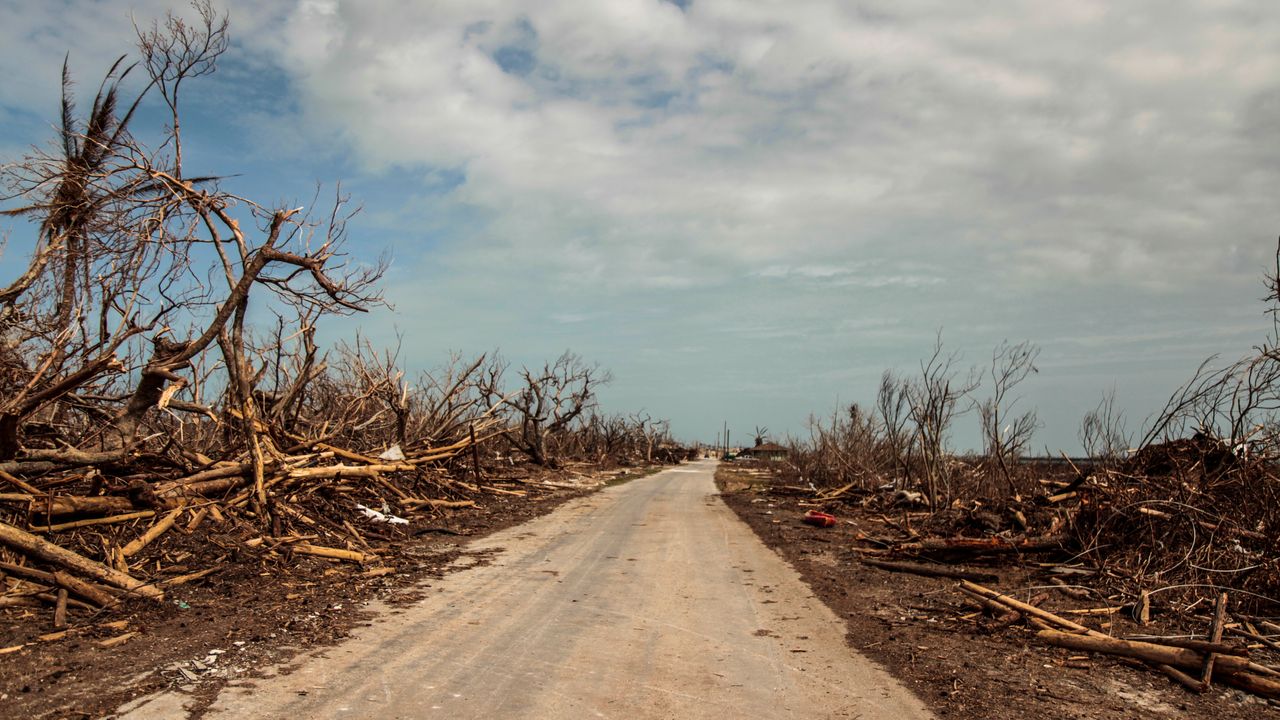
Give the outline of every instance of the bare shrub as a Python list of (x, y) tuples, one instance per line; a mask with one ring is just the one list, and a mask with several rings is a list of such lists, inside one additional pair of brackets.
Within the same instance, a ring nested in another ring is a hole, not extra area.
[(1087, 457), (1107, 461), (1113, 461), (1124, 457), (1130, 447), (1131, 437), (1126, 433), (1124, 413), (1115, 406), (1115, 392), (1114, 388), (1104, 394), (1098, 405), (1083, 417), (1078, 436), (1082, 447)]
[(908, 424), (911, 418), (910, 410), (909, 383), (906, 379), (898, 377), (892, 370), (886, 370), (882, 375), (877, 393), (876, 406), (886, 451), (893, 460), (896, 470), (900, 472), (903, 481), (910, 480), (910, 457), (912, 449), (913, 437)]

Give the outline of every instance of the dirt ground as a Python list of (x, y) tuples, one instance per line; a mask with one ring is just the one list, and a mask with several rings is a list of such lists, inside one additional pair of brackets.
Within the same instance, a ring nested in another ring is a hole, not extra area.
[[(751, 526), (765, 543), (790, 561), (818, 596), (847, 621), (849, 645), (886, 667), (919, 695), (941, 718), (1004, 719), (1043, 717), (1111, 719), (1190, 716), (1241, 719), (1280, 715), (1280, 707), (1234, 689), (1216, 686), (1203, 696), (1188, 691), (1159, 673), (1095, 655), (1085, 656), (1036, 643), (1028, 627), (1014, 626), (985, 631), (977, 619), (961, 619), (975, 611), (954, 588), (956, 581), (890, 572), (861, 565), (855, 547), (857, 534), (883, 535), (880, 519), (841, 507), (837, 526), (823, 530), (800, 522), (807, 509), (825, 509), (803, 494), (775, 488), (767, 473), (725, 464), (716, 477), (724, 500)], [(1025, 599), (1035, 582), (1026, 567), (985, 566), (954, 566), (997, 574), (1000, 580), (987, 585)], [(1115, 635), (1176, 634), (1176, 629), (1137, 625), (1115, 615)], [(1081, 605), (1053, 592), (1044, 606), (1052, 611)]]
[[(38, 636), (53, 631), (46, 610), (12, 608), (0, 610), (0, 648), (18, 648), (0, 656), (0, 718), (51, 719), (108, 717), (124, 701), (168, 687), (177, 687), (197, 698), (211, 699), (228, 680), (255, 676), (260, 668), (278, 664), (303, 651), (336, 643), (370, 618), (363, 608), (370, 599), (410, 602), (420, 596), (421, 588), (460, 556), (462, 543), (537, 517), (602, 485), (544, 487), (526, 496), (496, 495), (483, 499), (478, 507), (447, 509), (404, 530), (382, 529), (387, 540), (376, 549), (394, 572), (366, 570), (358, 565), (313, 557), (280, 555), (244, 546), (243, 529), (209, 524), (182, 540), (189, 545), (212, 543), (226, 549), (220, 571), (168, 591), (163, 605), (136, 600), (93, 615), (73, 613), (67, 638), (43, 642)], [(601, 474), (601, 482), (613, 484), (647, 473), (614, 471)], [(107, 648), (99, 644), (112, 638), (125, 640)]]

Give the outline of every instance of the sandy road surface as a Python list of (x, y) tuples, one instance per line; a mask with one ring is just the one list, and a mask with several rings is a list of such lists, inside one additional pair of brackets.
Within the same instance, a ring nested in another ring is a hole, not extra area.
[[(433, 583), (426, 599), (400, 614), (387, 613), (343, 644), (303, 658), (291, 673), (226, 688), (214, 706), (213, 718), (592, 718), (927, 718), (923, 705), (887, 675), (844, 645), (844, 624), (811, 594), (792, 569), (767, 548), (715, 495), (712, 461), (701, 461), (618, 486), (568, 504), (549, 515), (486, 538), (473, 549), (497, 551), (492, 563), (457, 572)], [(128, 718), (184, 717), (182, 696), (170, 693), (135, 702)]]

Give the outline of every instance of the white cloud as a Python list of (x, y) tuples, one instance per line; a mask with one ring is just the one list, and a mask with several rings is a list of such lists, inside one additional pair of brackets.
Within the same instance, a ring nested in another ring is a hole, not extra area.
[[(634, 0), (603, 3), (550, 2), (537, 5), (494, 1), (438, 6), (383, 0), (376, 2), (298, 2), (278, 58), (295, 80), (308, 119), (340, 130), (371, 170), (390, 165), (462, 168), (468, 177), (454, 199), (493, 211), (489, 242), (504, 243), (513, 262), (560, 267), (581, 278), (579, 263), (559, 264), (557, 250), (577, 237), (591, 237), (595, 251), (585, 251), (601, 274), (643, 268), (645, 276), (673, 258), (706, 259), (730, 250), (733, 262), (756, 270), (779, 261), (837, 264), (918, 222), (950, 225), (949, 237), (906, 242), (905, 253), (929, 247), (944, 255), (1013, 262), (1011, 273), (1038, 275), (1045, 258), (1072, 258), (1059, 275), (1093, 281), (1137, 271), (1176, 275), (1191, 265), (1226, 273), (1205, 250), (1208, 229), (1248, 237), (1258, 222), (1226, 208), (1186, 202), (1224, 188), (1254, 202), (1269, 194), (1277, 175), (1267, 168), (1264, 183), (1231, 182), (1247, 149), (1236, 115), (1277, 57), (1252, 17), (1203, 24), (1204, 11), (1182, 16), (1160, 4), (1109, 12), (1100, 4), (1074, 4), (1047, 18), (1044, 4), (1028, 2), (983, 17), (949, 5), (893, 4), (859, 12), (840, 2), (787, 5), (698, 1), (685, 13), (670, 3)], [(1150, 223), (1141, 218), (1177, 206), (1185, 217)]]

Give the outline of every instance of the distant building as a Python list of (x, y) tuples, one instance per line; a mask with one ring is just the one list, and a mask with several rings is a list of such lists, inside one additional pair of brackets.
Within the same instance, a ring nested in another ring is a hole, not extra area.
[(762, 438), (757, 438), (756, 443), (753, 447), (741, 449), (737, 454), (737, 458), (767, 461), (786, 461), (789, 456), (789, 449), (776, 443), (764, 442)]

